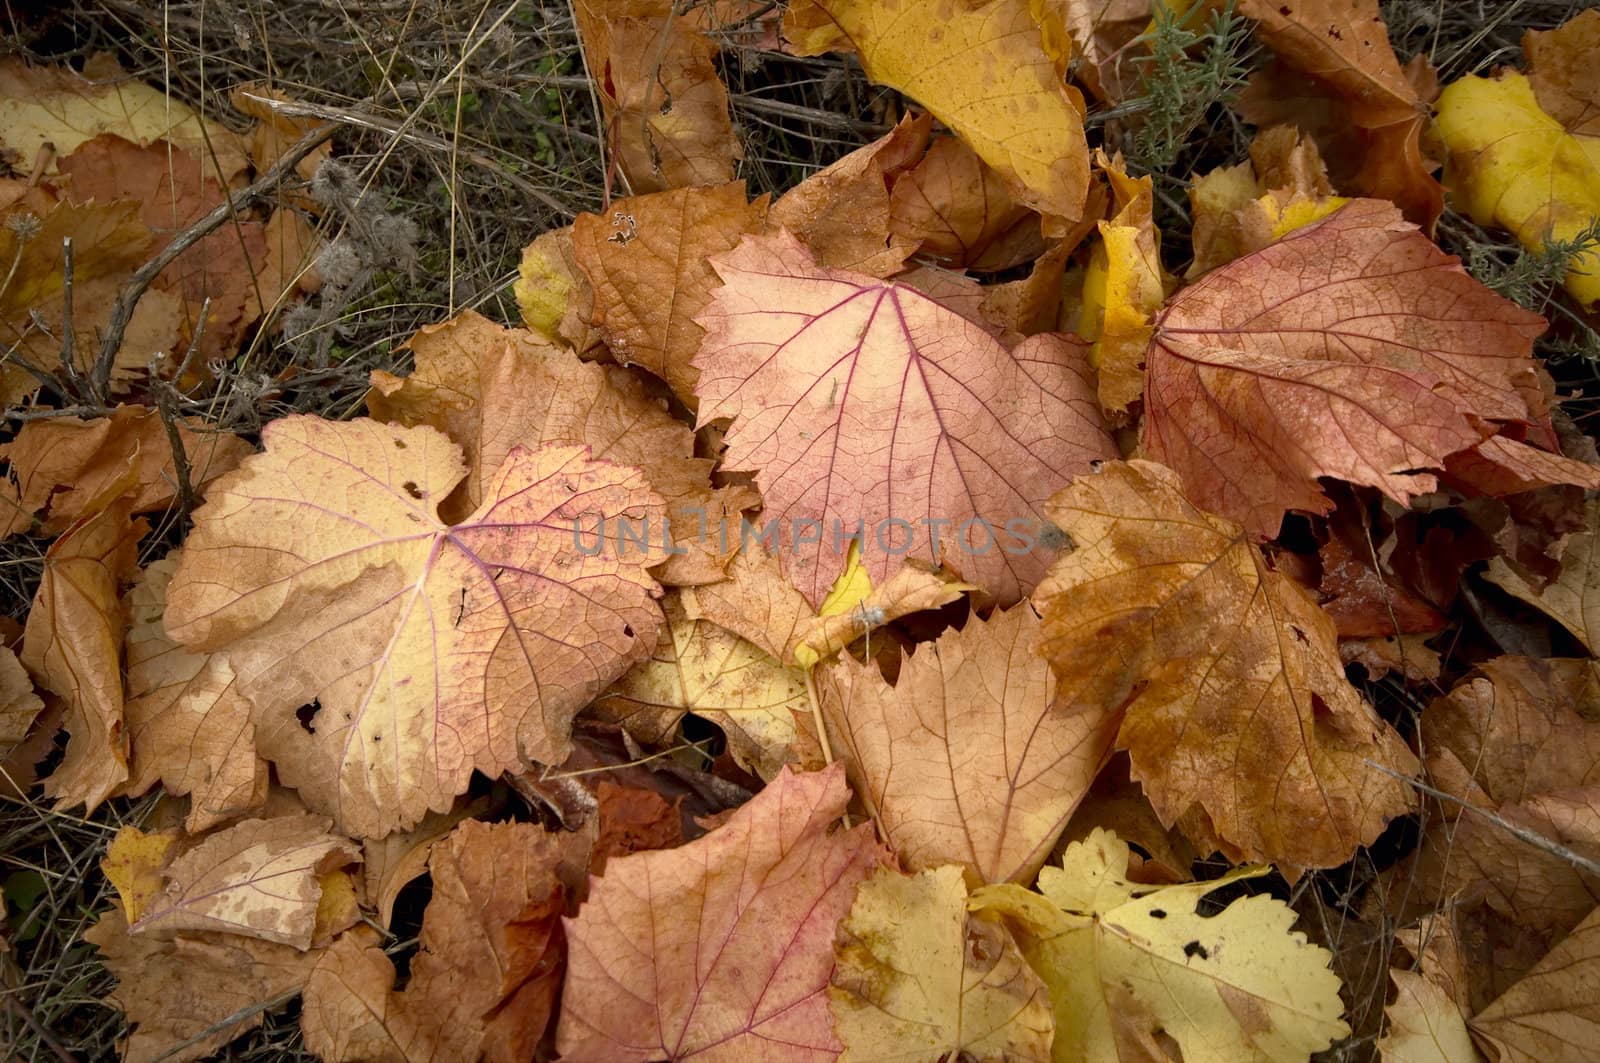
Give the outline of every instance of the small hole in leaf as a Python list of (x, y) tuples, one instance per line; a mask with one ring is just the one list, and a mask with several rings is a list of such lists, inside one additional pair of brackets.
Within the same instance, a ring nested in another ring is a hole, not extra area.
[(1159, 919), (1163, 919), (1167, 917), (1167, 913), (1162, 909), (1152, 909), (1149, 914), (1152, 918)]
[(1207, 949), (1197, 941), (1191, 941), (1185, 945), (1183, 950), (1186, 958), (1191, 958), (1197, 955), (1203, 960), (1209, 958), (1209, 954)]
[(303, 705), (296, 710), (296, 718), (303, 729), (308, 733), (315, 734), (315, 729), (312, 722), (321, 709), (320, 702), (314, 699), (311, 703)]
[(405, 442), (399, 439), (393, 440), (396, 449), (404, 450), (408, 448)]
[(1291, 625), (1291, 630), (1296, 640), (1305, 645), (1309, 640), (1304, 631), (1298, 626)]
[(414, 481), (407, 481), (401, 485), (405, 491), (414, 499), (421, 499), (423, 495), (418, 486)]
[(630, 625), (625, 623), (623, 629), (625, 637), (633, 638), (635, 634), (634, 631)]

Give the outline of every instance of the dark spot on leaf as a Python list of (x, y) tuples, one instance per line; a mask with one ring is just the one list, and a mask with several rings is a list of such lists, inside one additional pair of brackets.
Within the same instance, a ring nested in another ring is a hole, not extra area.
[(394, 444), (397, 449), (404, 450), (408, 448), (405, 442), (399, 439), (394, 439)]
[(402, 488), (414, 499), (421, 499), (423, 495), (418, 486), (414, 481), (407, 481), (402, 484)]
[(1303, 644), (1308, 644), (1309, 640), (1304, 631), (1299, 626), (1291, 625), (1291, 631), (1296, 639)]
[(296, 710), (296, 717), (299, 723), (306, 732), (314, 735), (315, 729), (312, 722), (321, 709), (320, 702), (314, 699), (311, 703), (303, 705)]
[(634, 631), (630, 625), (625, 623), (623, 629), (625, 637), (629, 638), (633, 638), (635, 634)]
[(1191, 941), (1185, 945), (1183, 950), (1186, 958), (1191, 958), (1197, 955), (1203, 960), (1209, 958), (1209, 954), (1207, 949), (1197, 941)]
[(1163, 919), (1167, 917), (1166, 911), (1162, 909), (1151, 909), (1149, 914), (1152, 918), (1159, 919)]

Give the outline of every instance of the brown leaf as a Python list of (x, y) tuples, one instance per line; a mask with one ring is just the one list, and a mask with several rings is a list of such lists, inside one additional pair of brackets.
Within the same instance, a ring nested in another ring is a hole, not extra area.
[(1495, 435), (1474, 447), (1450, 456), (1446, 463), (1447, 481), (1468, 495), (1486, 495), (1498, 497), (1560, 485), (1574, 485), (1587, 490), (1600, 489), (1600, 467), (1501, 435)]
[(820, 1061), (834, 1058), (841, 1049), (831, 1029), (826, 992), (832, 968), (835, 924), (849, 911), (856, 885), (887, 858), (864, 823), (848, 831), (832, 831), (850, 796), (841, 766), (799, 776), (787, 771), (707, 836), (671, 850), (638, 853), (612, 859), (576, 918), (566, 921), (570, 956), (556, 1048), (564, 1060), (615, 1063), (695, 1056), (709, 1061), (747, 1059), (764, 1053)]
[(1074, 704), (1057, 696), (1057, 684), (1048, 664), (1033, 652), (1040, 625), (1030, 605), (1021, 603), (984, 621), (976, 617), (906, 658), (894, 685), (886, 684), (874, 663), (860, 664), (846, 654), (819, 675), (825, 717), (855, 786), (884, 830), (885, 840), (910, 871), (959, 863), (981, 882), (1032, 881), (1108, 754), (1120, 719), (1099, 704)]
[(1486, 574), (1487, 579), (1554, 619), (1593, 652), (1600, 652), (1600, 552), (1596, 548), (1597, 531), (1600, 527), (1600, 501), (1591, 501), (1584, 506), (1585, 523), (1583, 528), (1567, 536), (1561, 545), (1560, 571), (1555, 581), (1537, 589), (1502, 558), (1493, 559)]
[(766, 211), (765, 197), (747, 204), (743, 181), (712, 188), (686, 188), (615, 201), (608, 217), (582, 213), (573, 224), (574, 259), (593, 287), (593, 323), (600, 331), (613, 355), (622, 365), (639, 365), (665, 381), (691, 410), (696, 406), (695, 385), (699, 375), (690, 364), (705, 332), (695, 320), (720, 282), (708, 258), (736, 247), (742, 234), (760, 231)]
[(46, 551), (41, 582), (28, 615), (20, 658), (38, 684), (66, 702), (65, 727), (71, 735), (63, 761), (45, 781), (45, 792), (64, 805), (84, 804), (91, 811), (128, 778), (127, 738), (124, 732), (121, 651), (125, 619), (119, 593), (136, 569), (138, 542), (149, 528), (145, 520), (131, 520), (132, 496), (117, 493), (131, 488), (131, 477), (113, 486), (86, 508), (91, 514), (73, 523)]
[(386, 928), (390, 925), (396, 900), (405, 886), (426, 872), (433, 845), (453, 830), (457, 824), (468, 818), (480, 818), (489, 808), (487, 801), (460, 799), (446, 813), (431, 812), (412, 830), (392, 833), (381, 839), (366, 839), (362, 846), (365, 894), (378, 914), (380, 924)]
[(1045, 48), (1061, 69), (1070, 69), (1073, 77), (1084, 84), (1099, 100), (1112, 105), (1122, 102), (1136, 91), (1140, 75), (1137, 59), (1141, 51), (1130, 46), (1151, 24), (1152, 0), (1051, 0), (1031, 5), (1045, 32)]
[(671, 804), (656, 790), (621, 786), (602, 780), (597, 791), (599, 833), (594, 848), (592, 874), (603, 876), (606, 862), (611, 858), (635, 852), (675, 848), (684, 842), (679, 808), (682, 798)]
[(130, 777), (124, 789), (130, 796), (143, 793), (159, 781), (171, 795), (189, 794), (191, 799), (186, 829), (197, 833), (260, 806), (267, 797), (267, 764), (256, 755), (250, 705), (237, 688), (233, 671), (222, 655), (193, 653), (169, 639), (162, 624), (167, 588), (180, 556), (177, 551), (148, 566), (124, 602), (131, 623), (125, 641), (127, 671), (125, 716), (130, 748)]
[(1315, 479), (1324, 476), (1378, 488), (1401, 504), (1437, 485), (1430, 470), (1491, 434), (1483, 419), (1525, 421), (1532, 416), (1517, 383), (1532, 376), (1531, 343), (1544, 327), (1543, 319), (1493, 294), (1398, 216), (1391, 204), (1360, 200), (1202, 278), (1170, 300), (1160, 315), (1148, 355), (1142, 446), (1149, 457), (1174, 467), (1194, 504), (1241, 522), (1257, 536), (1276, 536), (1285, 510), (1327, 511), (1331, 506)]
[(1006, 605), (1018, 599), (1041, 575), (1046, 551), (1039, 543), (1038, 507), (1076, 471), (1117, 453), (1099, 417), (1078, 345), (1058, 335), (1037, 336), (1009, 351), (985, 330), (914, 290), (865, 276), (818, 267), (795, 238), (751, 237), (714, 263), (725, 281), (700, 319), (708, 333), (694, 364), (701, 370), (699, 423), (731, 416), (724, 467), (755, 472), (769, 526), (775, 525), (785, 575), (816, 605), (844, 569), (850, 538), (861, 527), (863, 567), (874, 585), (884, 583), (906, 558), (947, 565)]
[(323, 956), (307, 984), (301, 1023), (308, 1047), (330, 1063), (354, 1060), (450, 1061), (457, 1060), (525, 1061), (532, 1058), (554, 1005), (564, 953), (559, 923), (564, 893), (554, 873), (562, 851), (555, 837), (533, 825), (466, 820), (434, 847), (429, 862), (434, 892), (424, 915), (419, 954), (412, 960), (410, 981), (403, 992), (393, 992), (395, 968), (370, 938), (347, 933)]
[(1349, 172), (1350, 187), (1362, 194), (1394, 201), (1409, 219), (1430, 234), (1443, 206), (1443, 192), (1422, 152), (1421, 138), (1436, 85), (1425, 63), (1403, 70), (1390, 45), (1377, 0), (1240, 0), (1238, 12), (1258, 22), (1258, 33), (1280, 60), (1279, 70), (1255, 78), (1240, 104), (1241, 114), (1256, 125), (1295, 123), (1294, 98), (1306, 94), (1333, 112), (1328, 122), (1301, 126), (1317, 136), (1325, 158), (1339, 160)]
[[(159, 413), (142, 407), (124, 405), (108, 416), (91, 419), (53, 418), (24, 424), (14, 439), (0, 447), (0, 458), (9, 461), (18, 492), (18, 509), (0, 522), (0, 537), (28, 530), (47, 535), (58, 534), (74, 521), (88, 514), (91, 502), (132, 467), (134, 476), (132, 513), (162, 510), (174, 501), (177, 478), (169, 439)], [(207, 430), (191, 421), (179, 425), (179, 433), (191, 470), (193, 485), (198, 491), (217, 476), (232, 469), (253, 447), (232, 433)]]
[[(187, 1063), (208, 1058), (223, 1045), (260, 1025), (269, 1002), (281, 1007), (306, 982), (318, 953), (231, 934), (130, 935), (120, 907), (112, 907), (83, 936), (99, 949), (100, 959), (119, 981), (107, 999), (126, 1013), (133, 1030), (121, 1046), (124, 1063)], [(195, 1043), (176, 1052), (174, 1048), (193, 1039)], [(240, 1015), (231, 1025), (224, 1021)]]
[(947, 267), (985, 272), (1002, 271), (1037, 258), (1045, 249), (1038, 216), (1015, 199), (1003, 179), (958, 138), (946, 137), (936, 140), (924, 158), (895, 181), (890, 199), (889, 223), (893, 232), (911, 243), (923, 255)]
[(1596, 76), (1593, 60), (1595, 48), (1600, 46), (1600, 13), (1591, 9), (1580, 12), (1556, 29), (1545, 31), (1529, 31), (1524, 35), (1523, 48), (1529, 67), (1528, 78), (1541, 108), (1574, 135), (1600, 136), (1600, 80)]
[(1497, 1063), (1547, 1063), (1554, 1060), (1587, 1058), (1592, 1052), (1600, 1022), (1600, 909), (1596, 909), (1518, 983), (1468, 1022), (1470, 1027), (1489, 1049)]
[(305, 949), (311, 948), (322, 890), (322, 875), (359, 860), (359, 851), (350, 841), (328, 832), (329, 820), (319, 816), (303, 815), (247, 820), (209, 835), (163, 870), (166, 883), (162, 895), (150, 903), (130, 928), (131, 933), (195, 930), (226, 932)]
[(588, 323), (593, 313), (593, 292), (576, 262), (571, 225), (543, 233), (524, 249), (513, 290), (524, 325), (549, 342), (564, 341), (583, 357), (601, 357), (604, 353), (599, 335)]
[(906, 115), (884, 136), (848, 154), (797, 184), (774, 203), (766, 218), (770, 227), (787, 229), (805, 243), (819, 263), (830, 267), (850, 269), (885, 278), (903, 269), (906, 258), (917, 250), (916, 239), (894, 227), (892, 189), (925, 154), (932, 120), (930, 114)]
[[(582, 447), (513, 448), (484, 490), (484, 502), (464, 523), (445, 525), (436, 510), (466, 473), (459, 448), (435, 430), (299, 416), (270, 423), (262, 434), (266, 449), (217, 482), (199, 511), (168, 593), (165, 627), (173, 639), (198, 651), (224, 650), (255, 713), (258, 749), (313, 808), (335, 816), (342, 831), (359, 838), (415, 825), (429, 809), (442, 811), (467, 785), (473, 769), (496, 775), (530, 758), (557, 763), (567, 755), (571, 716), (654, 646), (660, 621), (656, 586), (644, 569), (661, 558), (658, 547), (631, 549), (625, 558), (604, 540), (580, 552), (573, 527), (624, 514), (659, 523), (664, 509), (637, 471), (590, 460)], [(316, 700), (305, 722), (295, 711)]]
[(1057, 561), (1034, 596), (1044, 618), (1042, 651), (1060, 678), (1060, 695), (1084, 703), (1127, 707), (1117, 744), (1131, 753), (1133, 772), (1166, 824), (1199, 807), (1235, 859), (1270, 860), (1301, 868), (1336, 866), (1411, 806), (1409, 789), (1368, 762), (1405, 776), (1415, 772), (1415, 757), (1346, 681), (1332, 623), (1302, 588), (1272, 568), (1237, 524), (1201, 511), (1183, 498), (1175, 474), (1148, 462), (1109, 463), (1097, 474), (1079, 479), (1051, 503), (1050, 514), (1077, 548)]
[(599, 92), (605, 116), (607, 142), (635, 194), (688, 186), (723, 184), (733, 178), (733, 166), (744, 154), (732, 127), (727, 92), (715, 69), (716, 45), (675, 9), (670, 0), (580, 0), (575, 11), (588, 69)]
[(14, 651), (10, 647), (0, 646), (0, 757), (5, 757), (25, 739), (35, 719), (44, 708), (44, 702), (35, 691), (31, 679)]

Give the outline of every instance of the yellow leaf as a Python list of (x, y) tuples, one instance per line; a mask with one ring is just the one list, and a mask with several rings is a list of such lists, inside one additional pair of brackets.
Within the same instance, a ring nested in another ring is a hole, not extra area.
[(995, 0), (974, 4), (937, 0), (909, 0), (893, 6), (873, 0), (816, 0), (804, 7), (824, 11), (833, 25), (818, 35), (803, 35), (796, 50), (809, 55), (840, 45), (835, 33), (841, 33), (855, 46), (868, 77), (905, 93), (932, 112), (1010, 183), (1019, 201), (1043, 214), (1075, 220), (1080, 217), (1088, 189), (1088, 155), (1082, 127), (1083, 98), (1065, 83), (1045, 50), (1042, 30), (1032, 18), (1027, 0)]
[[(1514, 71), (1495, 79), (1467, 76), (1445, 88), (1438, 102), (1437, 129), (1449, 151), (1445, 185), (1479, 225), (1497, 224), (1511, 231), (1526, 248), (1537, 250), (1548, 240), (1569, 240), (1600, 216), (1600, 136), (1574, 134), (1541, 108), (1529, 79)], [(1576, 259), (1566, 277), (1566, 289), (1587, 307), (1600, 299), (1600, 252), (1591, 247)]]
[(1347, 1034), (1337, 976), (1328, 969), (1331, 954), (1290, 930), (1296, 915), (1287, 905), (1266, 895), (1242, 897), (1215, 915), (1201, 914), (1202, 898), (1231, 883), (1262, 874), (1263, 868), (1243, 868), (1216, 880), (1160, 887), (1132, 883), (1126, 876), (1130, 849), (1113, 833), (1097, 828), (1086, 840), (1068, 846), (1061, 867), (1042, 870), (1037, 894), (1012, 884), (985, 887), (973, 893), (970, 908), (1004, 914), (1028, 961), (1050, 989), (1057, 1030), (1052, 1056), (1059, 1063), (1112, 1063), (1124, 1059), (1169, 1056), (1155, 1046), (1158, 1033), (1177, 1042), (1185, 1063), (1235, 1063), (1302, 1060)]
[(1054, 1028), (1044, 983), (1029, 968), (1006, 929), (993, 915), (967, 912), (967, 894), (961, 867), (949, 865), (907, 876), (892, 869), (881, 869), (859, 886), (849, 915), (841, 924), (835, 949), (837, 962), (828, 994), (837, 1034), (845, 1047), (841, 1061), (962, 1059), (980, 1061), (1043, 1059), (1048, 1053)]
[(160, 897), (164, 887), (163, 870), (171, 859), (178, 836), (176, 832), (158, 832), (146, 833), (135, 827), (125, 826), (114, 836), (101, 863), (102, 871), (118, 892), (129, 922), (140, 920), (151, 901)]
[(1420, 973), (1395, 968), (1389, 971), (1397, 991), (1396, 1000), (1385, 1009), (1389, 1025), (1385, 1037), (1376, 1043), (1384, 1063), (1479, 1063), (1480, 1059), (1459, 1008), (1436, 982)]

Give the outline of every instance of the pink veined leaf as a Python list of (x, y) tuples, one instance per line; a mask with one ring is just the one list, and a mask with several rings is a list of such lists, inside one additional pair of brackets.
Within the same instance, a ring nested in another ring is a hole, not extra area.
[(708, 331), (696, 359), (700, 424), (731, 416), (725, 467), (755, 471), (769, 522), (775, 522), (785, 574), (816, 607), (845, 566), (850, 537), (861, 527), (863, 564), (874, 585), (882, 582), (908, 557), (945, 563), (1005, 605), (1016, 601), (1037, 583), (1052, 552), (1042, 521), (1042, 503), (1095, 460), (1118, 456), (1100, 416), (1081, 346), (1054, 333), (1031, 337), (1011, 350), (982, 327), (913, 288), (851, 272), (820, 267), (791, 234), (745, 238), (739, 247), (712, 260), (724, 283), (697, 321)]
[(566, 920), (570, 958), (556, 1043), (561, 1059), (572, 1062), (635, 1063), (656, 1059), (713, 1061), (832, 1062), (841, 1050), (832, 1028), (827, 995), (836, 926), (850, 911), (857, 884), (890, 858), (863, 822), (850, 831), (831, 831), (850, 798), (841, 764), (821, 772), (797, 774), (787, 769), (715, 831), (675, 849), (642, 852), (609, 860), (576, 918)]

